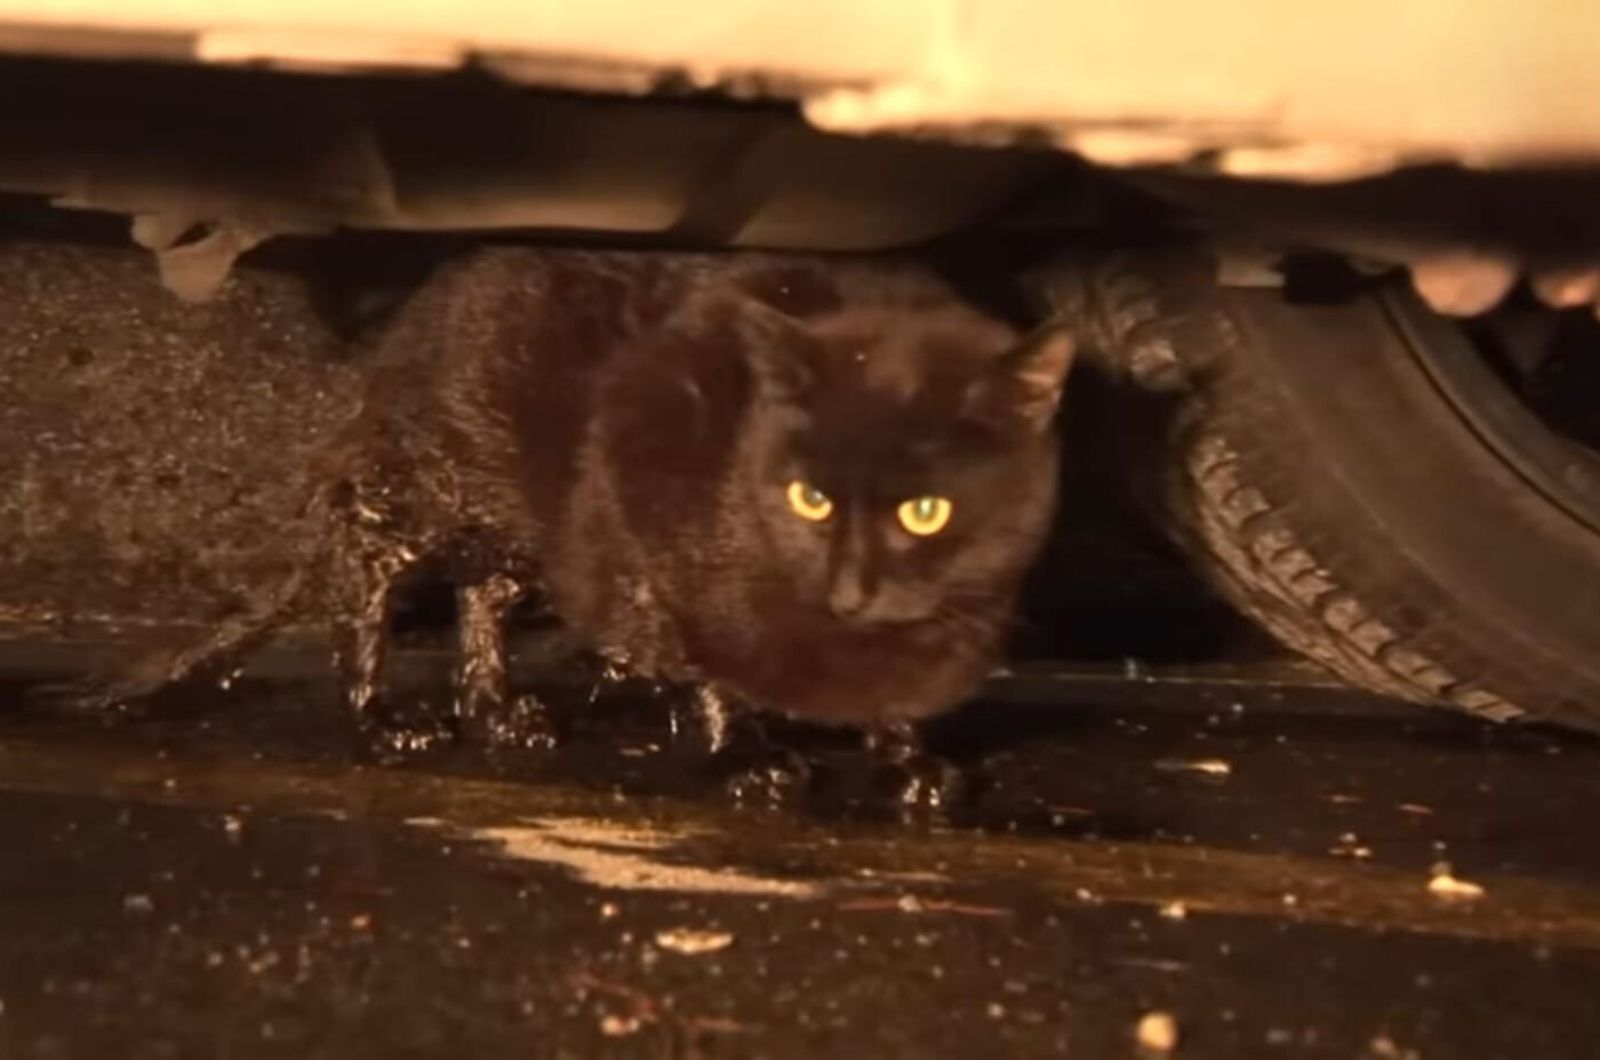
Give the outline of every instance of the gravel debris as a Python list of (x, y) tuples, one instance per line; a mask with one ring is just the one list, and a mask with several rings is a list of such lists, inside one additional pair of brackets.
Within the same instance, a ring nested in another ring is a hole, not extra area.
[(675, 928), (657, 932), (653, 939), (658, 947), (685, 955), (694, 956), (717, 952), (727, 948), (734, 942), (733, 933), (685, 928)]
[(1140, 1048), (1153, 1053), (1170, 1053), (1177, 1047), (1179, 1036), (1178, 1024), (1172, 1014), (1160, 1011), (1146, 1013), (1139, 1021), (1136, 1028), (1136, 1039)]

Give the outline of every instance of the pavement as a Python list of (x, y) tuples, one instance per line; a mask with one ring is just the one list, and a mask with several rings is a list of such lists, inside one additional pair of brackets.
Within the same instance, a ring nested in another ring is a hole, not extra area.
[(1084, 669), (1036, 667), (1014, 675), (933, 735), (971, 777), (969, 800), (940, 819), (898, 813), (884, 769), (841, 734), (784, 732), (816, 765), (812, 791), (784, 807), (733, 805), (702, 758), (672, 744), (662, 706), (639, 694), (570, 713), (564, 746), (548, 755), (453, 751), (382, 765), (354, 753), (319, 681), (252, 684), (149, 717), (86, 720), (28, 709), (15, 685), (0, 697), (0, 1058), (703, 1057), (928, 1056), (1522, 1058), (1591, 1056), (1600, 1027), (1600, 864), (1589, 810), (1600, 795), (1600, 745), (1587, 738), (1529, 728), (1502, 729), (1341, 692), (1299, 666)]

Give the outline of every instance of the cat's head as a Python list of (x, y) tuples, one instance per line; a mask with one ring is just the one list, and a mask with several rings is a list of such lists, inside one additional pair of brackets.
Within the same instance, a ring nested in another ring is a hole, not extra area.
[(991, 630), (1000, 624), (1018, 582), (1040, 547), (1053, 510), (1058, 464), (1052, 421), (1075, 348), (1065, 328), (1053, 324), (1026, 335), (974, 308), (926, 276), (845, 275), (837, 277), (837, 297), (827, 298), (827, 287), (790, 282), (756, 289), (745, 310), (759, 325), (746, 332), (754, 389), (736, 473), (765, 548), (767, 567), (805, 609), (858, 629), (886, 629), (936, 621)]

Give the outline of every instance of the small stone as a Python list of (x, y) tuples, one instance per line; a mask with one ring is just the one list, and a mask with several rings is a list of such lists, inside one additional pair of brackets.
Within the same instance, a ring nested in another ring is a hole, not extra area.
[(600, 1028), (603, 1035), (610, 1037), (623, 1037), (633, 1035), (640, 1029), (641, 1021), (635, 1017), (626, 1017), (614, 1015), (605, 1015), (600, 1022)]
[(663, 949), (686, 955), (694, 956), (717, 952), (730, 946), (734, 940), (733, 934), (726, 932), (702, 930), (686, 928), (675, 928), (657, 932), (654, 938), (656, 945)]
[(1385, 1034), (1380, 1034), (1369, 1043), (1369, 1049), (1370, 1055), (1378, 1060), (1421, 1060), (1418, 1050), (1400, 1047), (1392, 1038)]
[(1231, 764), (1225, 760), (1214, 758), (1192, 760), (1162, 759), (1155, 763), (1157, 769), (1166, 772), (1191, 772), (1219, 778), (1230, 776), (1232, 769)]
[(620, 910), (617, 904), (613, 902), (604, 902), (599, 909), (599, 914), (602, 920), (608, 920), (613, 919), (619, 915)]
[(1186, 919), (1188, 912), (1186, 905), (1181, 901), (1174, 901), (1168, 903), (1160, 908), (1159, 915), (1166, 919), (1177, 921)]
[(896, 905), (899, 910), (906, 913), (923, 913), (926, 908), (923, 902), (914, 895), (904, 894), (897, 900)]
[(1440, 898), (1451, 901), (1462, 900), (1470, 901), (1482, 898), (1486, 893), (1483, 886), (1455, 877), (1450, 866), (1446, 863), (1439, 863), (1433, 867), (1433, 872), (1427, 888), (1430, 893)]
[(350, 921), (350, 927), (355, 930), (359, 931), (363, 931), (367, 930), (371, 927), (372, 921), (370, 914), (362, 913), (352, 917)]
[(1329, 849), (1329, 853), (1334, 856), (1352, 858), (1358, 860), (1369, 860), (1372, 856), (1371, 848), (1360, 843), (1358, 837), (1353, 833), (1347, 832), (1342, 834), (1337, 844)]
[(987, 1005), (986, 1012), (989, 1018), (998, 1020), (1004, 1018), (1006, 1011), (1005, 1007), (1001, 1003), (995, 1002), (991, 1002)]
[(1137, 1024), (1136, 1039), (1141, 1049), (1157, 1053), (1169, 1053), (1175, 1049), (1178, 1043), (1179, 1035), (1178, 1025), (1174, 1017), (1169, 1013), (1157, 1011), (1145, 1014)]
[(153, 911), (154, 905), (149, 895), (143, 894), (131, 894), (124, 897), (123, 905), (126, 912), (146, 914)]

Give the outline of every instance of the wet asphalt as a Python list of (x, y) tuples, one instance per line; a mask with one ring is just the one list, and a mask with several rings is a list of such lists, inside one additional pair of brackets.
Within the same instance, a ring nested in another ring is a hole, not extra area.
[[(258, 683), (153, 717), (83, 720), (28, 709), (14, 687), (0, 705), (0, 1058), (708, 1057), (1157, 1056), (1135, 1040), (1143, 1016), (1169, 1014), (1178, 1031), (1174, 1057), (1582, 1057), (1600, 1029), (1600, 864), (1591, 809), (1600, 799), (1600, 746), (1586, 738), (1529, 729), (1497, 729), (1341, 692), (1299, 666), (1025, 671), (934, 733), (935, 744), (967, 769), (970, 798), (942, 819), (898, 813), (883, 768), (838, 735), (782, 732), (815, 763), (812, 791), (788, 806), (733, 805), (701, 757), (672, 743), (665, 710), (637, 695), (570, 710), (564, 747), (546, 756), (457, 751), (381, 764), (355, 754), (318, 681)], [(1446, 862), (1461, 895), (1429, 890)]]

